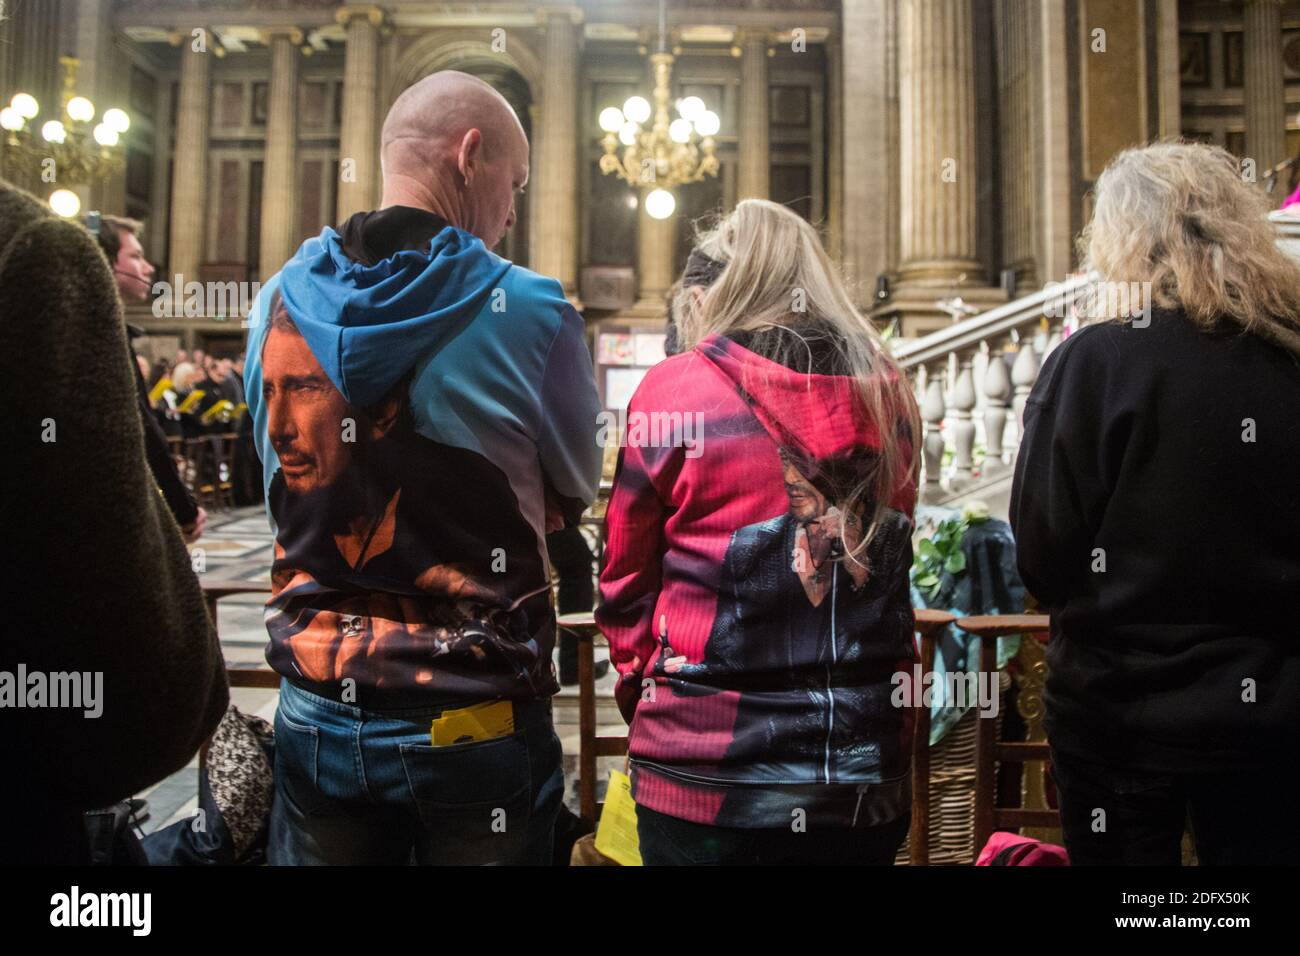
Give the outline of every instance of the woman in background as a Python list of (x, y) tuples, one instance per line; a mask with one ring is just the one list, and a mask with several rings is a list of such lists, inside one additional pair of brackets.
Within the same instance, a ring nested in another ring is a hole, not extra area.
[(748, 199), (700, 241), (674, 309), (682, 351), (651, 369), (630, 403), (626, 436), (608, 512), (609, 539), (598, 616), (620, 675), (616, 698), (631, 724), (629, 750), (642, 856), (646, 863), (891, 863), (904, 838), (910, 817), (909, 762), (913, 715), (890, 704), (891, 676), (916, 658), (908, 583), (911, 523), (916, 495), (918, 413), (912, 394), (870, 323), (855, 309), (810, 225), (781, 205)]
[(1242, 181), (1235, 159), (1222, 149), (1194, 144), (1166, 143), (1120, 153), (1097, 181), (1094, 218), (1081, 239), (1082, 253), (1102, 283), (1095, 301), (1129, 306), (1073, 334), (1048, 357), (1027, 403), (1011, 507), (1022, 579), (1052, 617), (1046, 714), (1067, 849), (1074, 864), (1179, 864), (1183, 826), (1189, 814), (1200, 864), (1295, 863), (1300, 857), (1300, 822), (1291, 806), (1300, 780), (1293, 757), (1300, 745), (1300, 650), (1293, 618), (1300, 577), (1300, 315), (1300, 268), (1276, 246), (1264, 193)]

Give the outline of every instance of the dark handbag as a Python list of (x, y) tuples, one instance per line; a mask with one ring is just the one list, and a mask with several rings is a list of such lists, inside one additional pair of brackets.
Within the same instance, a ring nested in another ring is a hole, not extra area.
[(87, 812), (83, 815), (87, 847), (87, 864), (95, 866), (126, 866), (145, 865), (149, 863), (138, 836), (132, 826), (132, 813), (130, 805), (126, 800), (104, 808)]
[(264, 719), (244, 714), (231, 704), (214, 733), (199, 774), (199, 809), (188, 819), (180, 821), (146, 836), (141, 843), (149, 863), (156, 865), (257, 865), (264, 861), (274, 783), (274, 730)]

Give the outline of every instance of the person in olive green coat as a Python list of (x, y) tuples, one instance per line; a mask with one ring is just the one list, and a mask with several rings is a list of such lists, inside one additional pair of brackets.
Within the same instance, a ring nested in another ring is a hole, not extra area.
[[(0, 429), (4, 490), (0, 498), (0, 601), (5, 623), (0, 638), (0, 809), (5, 823), (0, 863), (69, 863), (85, 859), (81, 812), (122, 799), (184, 767), (215, 728), (229, 703), (224, 663), (182, 535), (147, 469), (131, 354), (113, 276), (94, 240), (82, 226), (61, 220), (37, 199), (0, 181), (0, 377), (4, 390)], [(58, 673), (85, 678), (63, 682), (63, 704), (80, 688), (80, 706), (51, 706)]]

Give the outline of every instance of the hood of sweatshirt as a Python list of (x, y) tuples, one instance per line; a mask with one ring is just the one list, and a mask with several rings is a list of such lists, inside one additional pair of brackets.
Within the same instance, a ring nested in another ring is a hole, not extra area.
[(306, 241), (279, 274), (279, 291), (286, 309), (327, 376), (349, 403), (363, 408), (381, 399), (418, 361), (430, 354), (476, 316), (512, 264), (488, 251), (480, 239), (457, 227), (445, 226), (430, 239), (427, 249), (405, 249), (369, 265), (349, 257), (339, 233), (327, 226), (318, 237)]
[[(881, 447), (880, 423), (868, 416), (857, 381), (849, 375), (833, 373), (834, 359), (823, 349), (812, 350), (809, 366), (802, 370), (790, 368), (761, 356), (739, 344), (745, 337), (709, 336), (699, 344), (697, 351), (725, 378), (749, 406), (754, 415), (791, 463), (827, 496), (837, 500), (872, 473)], [(895, 426), (905, 430), (905, 419), (899, 418), (899, 376), (892, 372), (881, 372), (873, 386), (882, 389), (885, 409), (892, 411)], [(899, 493), (909, 494), (911, 483), (906, 480)]]

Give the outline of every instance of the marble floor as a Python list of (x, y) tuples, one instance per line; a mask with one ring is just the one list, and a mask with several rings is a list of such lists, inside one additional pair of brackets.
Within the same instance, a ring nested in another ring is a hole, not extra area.
[[(210, 514), (205, 534), (192, 551), (202, 548), (202, 575), (217, 580), (266, 581), (273, 556), (273, 541), (264, 511), (260, 506)], [(234, 595), (219, 602), (218, 631), (227, 663), (248, 665), (263, 664), (267, 638), (262, 616), (264, 595)], [(150, 801), (150, 818), (142, 827), (146, 833), (190, 816), (197, 805), (198, 767), (197, 756), (186, 767), (138, 795)], [(557, 733), (563, 743), (567, 806), (577, 812), (578, 730), (578, 696), (576, 687), (564, 687), (554, 701), (554, 715)], [(612, 700), (614, 679), (611, 672), (597, 682), (597, 718), (599, 734), (623, 734), (627, 729)], [(232, 702), (243, 712), (273, 720), (279, 693), (270, 690), (237, 688), (231, 691)], [(622, 767), (622, 758), (601, 758), (598, 762), (598, 798), (602, 798), (610, 770)], [(597, 646), (597, 661), (608, 659), (607, 647)]]

